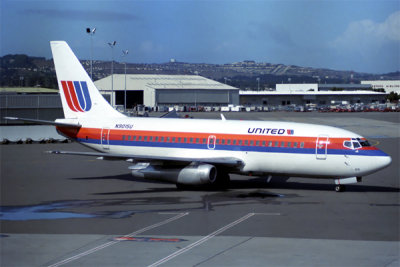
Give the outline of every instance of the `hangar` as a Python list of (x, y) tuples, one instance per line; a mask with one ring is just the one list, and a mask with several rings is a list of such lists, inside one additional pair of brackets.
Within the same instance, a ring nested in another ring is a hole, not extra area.
[(129, 109), (138, 105), (144, 105), (148, 107), (167, 106), (179, 105), (182, 106), (225, 106), (229, 104), (239, 105), (239, 89), (198, 75), (157, 75), (135, 74), (123, 75), (125, 74), (114, 74), (113, 77), (109, 76), (94, 82), (102, 94), (109, 97), (110, 101), (113, 105), (124, 105), (125, 91), (126, 87), (126, 107)]

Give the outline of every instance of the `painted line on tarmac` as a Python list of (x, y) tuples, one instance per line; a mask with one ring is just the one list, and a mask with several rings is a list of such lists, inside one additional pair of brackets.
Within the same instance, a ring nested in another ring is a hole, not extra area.
[(219, 234), (225, 231), (246, 220), (255, 215), (257, 214), (255, 213), (250, 213), (229, 224), (204, 237), (201, 239), (173, 253), (166, 257), (150, 265), (149, 266), (149, 267), (153, 267), (158, 266), (165, 263), (170, 260), (192, 249), (197, 246), (198, 246)]
[[(78, 254), (51, 265), (48, 266), (50, 267), (54, 267), (63, 265), (71, 262), (98, 251), (118, 243), (123, 241), (121, 240), (117, 240), (115, 241), (111, 241), (98, 246), (81, 253)], [(137, 231), (131, 233), (124, 236), (122, 237), (127, 238), (132, 237), (142, 233), (149, 230), (166, 224), (181, 218), (189, 214), (188, 212), (184, 213), (181, 213), (177, 215), (166, 220), (160, 222), (141, 229)]]

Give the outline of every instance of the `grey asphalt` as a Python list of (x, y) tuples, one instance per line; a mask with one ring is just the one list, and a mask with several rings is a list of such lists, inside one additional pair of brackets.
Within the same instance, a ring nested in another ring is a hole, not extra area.
[[(151, 266), (304, 266), (398, 266), (400, 254), (399, 149), (399, 113), (361, 113), (341, 114), (299, 113), (226, 113), (226, 118), (291, 121), (321, 123), (350, 129), (367, 137), (382, 150), (392, 156), (393, 162), (388, 168), (364, 178), (363, 183), (348, 186), (345, 193), (335, 193), (332, 180), (274, 177), (271, 183), (266, 183), (266, 178), (231, 175), (231, 187), (225, 191), (178, 191), (174, 185), (147, 181), (133, 178), (127, 168), (130, 163), (115, 161), (103, 161), (92, 158), (44, 154), (45, 150), (69, 150), (88, 151), (77, 143), (59, 144), (1, 145), (0, 202), (1, 206), (0, 229), (0, 266), (7, 266), (96, 266)], [(192, 116), (219, 118), (218, 113), (193, 113)]]

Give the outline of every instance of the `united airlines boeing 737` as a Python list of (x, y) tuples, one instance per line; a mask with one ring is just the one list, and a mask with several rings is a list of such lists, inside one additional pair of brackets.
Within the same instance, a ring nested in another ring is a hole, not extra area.
[(127, 117), (114, 109), (102, 96), (66, 42), (62, 41), (52, 41), (51, 46), (65, 118), (54, 121), (27, 120), (48, 124), (55, 125), (59, 133), (84, 145), (95, 150), (94, 152), (50, 151), (55, 154), (79, 155), (99, 157), (105, 160), (125, 160), (133, 164), (129, 167), (133, 176), (138, 177), (175, 183), (179, 187), (208, 184), (213, 186), (226, 187), (229, 180), (229, 174), (258, 175), (262, 176), (279, 175), (294, 177), (326, 178), (335, 180), (335, 191), (344, 191), (344, 184), (360, 182), (362, 176), (368, 175), (388, 166), (391, 162), (391, 157), (370, 144), (365, 138), (357, 134), (343, 129), (327, 126), (297, 123), (266, 121), (245, 121), (225, 120), (223, 116), (221, 120), (147, 118)]

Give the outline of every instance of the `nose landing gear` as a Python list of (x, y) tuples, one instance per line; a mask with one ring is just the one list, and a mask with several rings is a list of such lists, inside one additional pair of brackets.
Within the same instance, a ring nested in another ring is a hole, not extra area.
[(358, 183), (362, 181), (362, 177), (349, 177), (351, 178), (337, 179), (335, 181), (335, 185), (336, 183), (335, 190), (337, 192), (344, 192), (345, 190), (345, 184), (349, 184)]
[(335, 191), (338, 192), (344, 192), (346, 188), (345, 187), (344, 185), (336, 185), (335, 187)]

